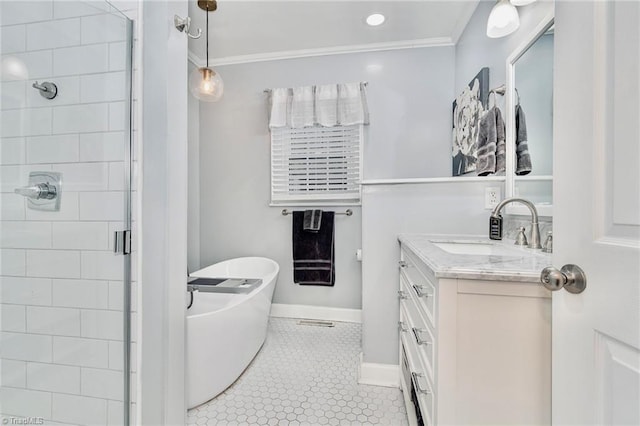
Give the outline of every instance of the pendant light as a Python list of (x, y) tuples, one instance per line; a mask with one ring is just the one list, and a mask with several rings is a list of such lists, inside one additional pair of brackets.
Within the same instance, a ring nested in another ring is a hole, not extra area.
[(189, 77), (189, 91), (198, 99), (207, 102), (216, 102), (220, 100), (223, 94), (224, 88), (224, 84), (222, 79), (219, 74), (214, 69), (209, 67), (209, 37), (208, 33), (209, 27), (209, 12), (214, 12), (217, 8), (217, 4), (216, 0), (198, 0), (197, 5), (206, 12), (206, 67), (201, 67), (194, 70)]
[(499, 0), (492, 10), (488, 19), (486, 34), (491, 38), (497, 38), (509, 35), (518, 29), (520, 22), (518, 12), (515, 6), (508, 0)]

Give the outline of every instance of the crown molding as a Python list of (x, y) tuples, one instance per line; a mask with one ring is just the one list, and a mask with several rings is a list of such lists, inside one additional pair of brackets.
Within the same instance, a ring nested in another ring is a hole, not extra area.
[(188, 57), (188, 62), (190, 62), (197, 67), (201, 67), (205, 65), (205, 61), (190, 50), (188, 50), (188, 54), (187, 59)]
[[(209, 61), (211, 66), (216, 66), (248, 63), (280, 60), (311, 57), (380, 51), (432, 47), (440, 47), (455, 46), (455, 41), (449, 37), (439, 37), (437, 38), (432, 38), (368, 44), (352, 45), (310, 49), (273, 52), (261, 54), (256, 54), (224, 57), (215, 59)], [(198, 66), (204, 66), (205, 61), (190, 50), (188, 56), (189, 61)]]

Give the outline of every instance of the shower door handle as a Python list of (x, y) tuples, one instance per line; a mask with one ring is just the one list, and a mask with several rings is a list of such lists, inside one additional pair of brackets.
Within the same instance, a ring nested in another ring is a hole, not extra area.
[(131, 230), (124, 230), (122, 231), (114, 231), (114, 253), (119, 254), (126, 255), (131, 253)]
[(17, 188), (14, 191), (15, 193), (26, 197), (30, 199), (36, 200), (43, 199), (51, 200), (56, 198), (57, 194), (57, 190), (56, 186), (48, 183), (40, 183), (32, 186)]

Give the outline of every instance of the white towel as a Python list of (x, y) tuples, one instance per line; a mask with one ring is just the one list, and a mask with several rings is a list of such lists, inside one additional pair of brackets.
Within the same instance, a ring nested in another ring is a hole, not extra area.
[(314, 86), (305, 86), (303, 87), (299, 87), (293, 88), (293, 94), (291, 104), (291, 111), (290, 124), (292, 128), (297, 128), (310, 127), (314, 125), (314, 119), (315, 115), (314, 110), (314, 96), (313, 92)]
[(271, 90), (271, 112), (269, 124), (269, 128), (283, 127), (287, 126), (287, 121), (290, 97), (289, 96), (289, 88), (275, 88)]
[(368, 112), (366, 109), (366, 98), (362, 83), (349, 83), (347, 84), (338, 84), (338, 124), (343, 125), (363, 124), (368, 124)]
[(341, 125), (369, 124), (369, 112), (367, 106), (365, 83), (348, 83), (298, 87), (292, 89), (284, 88), (275, 88), (271, 90), (271, 104), (269, 122), (269, 128), (287, 127), (300, 128), (317, 126), (330, 127)]
[(337, 125), (338, 121), (337, 114), (338, 116), (338, 104), (337, 100), (338, 96), (338, 86), (335, 84), (330, 84), (328, 85), (322, 85), (316, 86), (315, 98), (316, 106), (316, 123), (324, 127), (332, 127)]

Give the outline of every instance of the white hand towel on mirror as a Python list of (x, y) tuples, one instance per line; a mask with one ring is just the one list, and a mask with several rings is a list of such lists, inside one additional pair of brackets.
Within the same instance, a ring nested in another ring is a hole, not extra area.
[(299, 87), (293, 88), (293, 95), (291, 105), (291, 111), (290, 124), (292, 128), (297, 128), (310, 127), (314, 125), (315, 117), (313, 86), (305, 86), (303, 87)]

